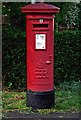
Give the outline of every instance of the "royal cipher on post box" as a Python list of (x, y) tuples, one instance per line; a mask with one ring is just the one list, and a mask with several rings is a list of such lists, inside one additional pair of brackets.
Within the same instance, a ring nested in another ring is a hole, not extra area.
[(27, 106), (31, 106), (34, 108), (51, 108), (54, 104), (54, 67), (54, 13), (55, 13), (59, 12), (59, 8), (49, 4), (41, 3), (36, 3), (34, 4), (30, 4), (21, 8), (21, 11), (25, 13), (26, 13), (26, 51), (26, 62), (27, 68), (26, 66), (27, 76)]

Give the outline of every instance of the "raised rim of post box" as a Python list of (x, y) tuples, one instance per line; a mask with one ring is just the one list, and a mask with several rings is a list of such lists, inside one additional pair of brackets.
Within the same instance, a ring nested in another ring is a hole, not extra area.
[(26, 15), (26, 18), (32, 20), (42, 19), (45, 20), (51, 20), (55, 17), (53, 16), (54, 17), (50, 16), (49, 17), (44, 15), (43, 17), (37, 16), (30, 16)]

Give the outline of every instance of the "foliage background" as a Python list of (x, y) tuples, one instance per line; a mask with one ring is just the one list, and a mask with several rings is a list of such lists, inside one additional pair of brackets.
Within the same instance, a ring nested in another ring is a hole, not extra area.
[[(9, 18), (9, 22), (5, 25), (3, 23), (2, 34), (3, 41), (2, 39), (2, 51), (3, 64), (2, 68), (3, 82), (3, 86), (7, 86), (8, 88), (19, 89), (25, 89), (26, 87), (26, 47), (25, 28), (25, 14), (21, 13), (20, 8), (21, 7), (25, 5), (27, 5), (27, 3), (11, 3), (7, 2), (9, 3), (3, 3), (3, 10), (2, 8), (3, 15), (7, 16), (8, 14)], [(79, 65), (80, 65), (79, 61), (80, 53), (79, 55), (80, 50), (80, 46), (81, 32), (78, 27), (79, 21), (80, 21), (78, 17), (77, 19), (78, 19), (75, 23), (78, 29), (74, 31), (69, 31), (57, 32), (55, 29), (55, 85), (58, 85), (64, 82), (64, 81), (68, 82), (77, 81), (77, 83), (80, 79), (79, 70)], [(64, 13), (62, 13), (64, 8), (63, 6), (65, 6), (70, 3), (64, 4), (66, 3), (60, 4), (62, 3), (54, 3), (59, 7), (63, 8), (60, 13), (56, 15), (55, 22), (55, 23), (59, 22), (59, 23), (64, 21), (65, 20), (63, 16)], [(79, 4), (79, 8), (81, 8), (80, 6)], [(66, 12), (67, 14), (67, 9)], [(70, 5), (72, 5), (71, 3)], [(69, 19), (68, 20), (69, 22)]]

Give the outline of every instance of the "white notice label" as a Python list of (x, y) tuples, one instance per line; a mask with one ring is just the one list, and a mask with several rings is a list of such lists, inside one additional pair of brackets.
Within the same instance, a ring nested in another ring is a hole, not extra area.
[(46, 38), (45, 34), (36, 34), (36, 49), (46, 49), (46, 39), (45, 36)]

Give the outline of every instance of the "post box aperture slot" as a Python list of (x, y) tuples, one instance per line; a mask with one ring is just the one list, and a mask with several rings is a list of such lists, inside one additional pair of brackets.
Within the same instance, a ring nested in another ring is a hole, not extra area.
[(33, 28), (48, 28), (48, 24), (33, 24)]
[(45, 23), (40, 24), (42, 23), (36, 23), (38, 24), (33, 23), (32, 28), (34, 30), (49, 30), (49, 24)]
[(46, 34), (41, 34), (37, 33), (36, 35), (35, 33), (35, 49), (38, 50), (45, 50), (46, 48)]

